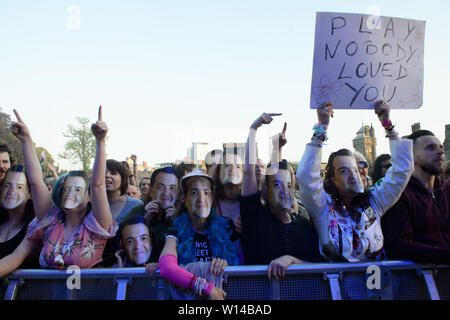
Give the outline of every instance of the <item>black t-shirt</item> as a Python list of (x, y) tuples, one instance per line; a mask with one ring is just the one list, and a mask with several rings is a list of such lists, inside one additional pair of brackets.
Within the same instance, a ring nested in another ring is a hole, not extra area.
[(0, 242), (0, 259), (12, 253), (20, 244), (24, 238), (26, 234), (27, 228), (28, 225), (25, 225), (14, 237), (4, 242)]
[(200, 262), (210, 262), (212, 259), (212, 253), (210, 247), (210, 242), (208, 238), (206, 233), (202, 234), (197, 232), (195, 232), (194, 237), (194, 245), (195, 251), (194, 253), (195, 261)]
[[(206, 231), (202, 233), (194, 232), (193, 242), (194, 248), (194, 258), (196, 262), (210, 262), (214, 258), (212, 252), (210, 245), (210, 241), (208, 236)], [(228, 220), (228, 224), (227, 228), (230, 232), (231, 229), (230, 239), (236, 247), (239, 239), (240, 241), (240, 236), (235, 229), (233, 221), (228, 218), (224, 218)], [(180, 242), (176, 228), (171, 224), (167, 231), (166, 235), (172, 235), (178, 238)]]
[(317, 234), (315, 229), (311, 222), (299, 215), (294, 215), (291, 223), (287, 224), (282, 224), (279, 219), (261, 204), (260, 199), (261, 193), (259, 192), (253, 195), (243, 197), (239, 197), (240, 205), (240, 213), (242, 221), (242, 233), (241, 240), (243, 246), (245, 265), (253, 265), (268, 264), (273, 260), (284, 255), (290, 255), (302, 260), (310, 262), (323, 262), (324, 260), (320, 254)]

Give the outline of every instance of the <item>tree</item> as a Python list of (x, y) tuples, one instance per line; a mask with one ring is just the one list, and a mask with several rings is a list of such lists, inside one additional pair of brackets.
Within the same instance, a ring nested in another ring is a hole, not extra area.
[(3, 112), (0, 107), (0, 144), (6, 144), (10, 150), (12, 158), (16, 162), (13, 164), (23, 164), (23, 160), (22, 149), (20, 141), (12, 134), (10, 129), (11, 127), (11, 116)]
[(68, 126), (68, 130), (64, 133), (63, 132), (64, 137), (69, 138), (65, 145), (65, 152), (59, 155), (61, 158), (70, 160), (74, 164), (81, 163), (84, 171), (89, 174), (90, 164), (92, 160), (95, 156), (96, 148), (96, 142), (94, 137), (91, 132), (90, 125), (91, 123), (88, 118), (82, 117), (77, 117), (78, 127), (71, 125)]
[[(57, 172), (59, 168), (55, 168), (55, 162), (51, 154), (43, 147), (36, 147), (35, 150), (36, 150), (37, 158), (40, 159), (43, 176), (44, 178), (52, 175), (52, 173), (49, 167), (49, 166), (53, 166), (53, 167)], [(44, 155), (46, 159), (42, 159), (42, 155)]]

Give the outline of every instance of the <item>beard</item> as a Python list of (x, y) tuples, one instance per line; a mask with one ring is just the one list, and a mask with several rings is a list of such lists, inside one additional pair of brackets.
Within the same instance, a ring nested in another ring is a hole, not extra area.
[(437, 168), (429, 163), (424, 163), (426, 164), (419, 164), (419, 166), (421, 169), (423, 171), (428, 174), (436, 176), (440, 175), (442, 173), (443, 169), (442, 167), (438, 168)]

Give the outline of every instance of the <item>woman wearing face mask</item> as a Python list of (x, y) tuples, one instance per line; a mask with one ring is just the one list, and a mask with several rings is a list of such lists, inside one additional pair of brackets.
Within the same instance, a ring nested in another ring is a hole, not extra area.
[(24, 172), (24, 168), (19, 164), (8, 169), (0, 194), (1, 196), (0, 205), (0, 259), (12, 253), (19, 245), (25, 236), (28, 225), (34, 217), (34, 209), (27, 178)]
[[(92, 174), (92, 180), (90, 192), (91, 202), (89, 202), (89, 179), (83, 171), (73, 171), (59, 179), (51, 196), (43, 180), (41, 171), (29, 130), (17, 112), (14, 110), (18, 121), (12, 124), (12, 132), (21, 142), (35, 209), (36, 218), (31, 222), (28, 228), (27, 237), (20, 246), (21, 252), (17, 254), (18, 258), (14, 260), (15, 264), (26, 255), (27, 249), (31, 250), (33, 246), (29, 243), (38, 239), (42, 244), (39, 262), (42, 268), (64, 269), (71, 265), (76, 265), (82, 268), (90, 268), (100, 262), (105, 244), (108, 238), (114, 237), (115, 224), (112, 218), (106, 194), (105, 179), (106, 164), (105, 153), (105, 140), (108, 129), (106, 125), (102, 120), (101, 106), (98, 121), (92, 125), (91, 129), (96, 139), (97, 149)], [(14, 264), (9, 258), (8, 265)]]

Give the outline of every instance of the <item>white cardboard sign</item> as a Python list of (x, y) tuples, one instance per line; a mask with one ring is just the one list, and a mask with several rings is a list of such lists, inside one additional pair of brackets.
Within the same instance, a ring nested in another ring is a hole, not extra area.
[(423, 102), (423, 65), (425, 21), (411, 20), (398, 18), (357, 14), (318, 12), (316, 18), (315, 43), (311, 91), (310, 108), (315, 109), (325, 102), (332, 102), (335, 109), (371, 109), (376, 101), (383, 99), (387, 101), (392, 108), (403, 109), (410, 109), (419, 108)]

